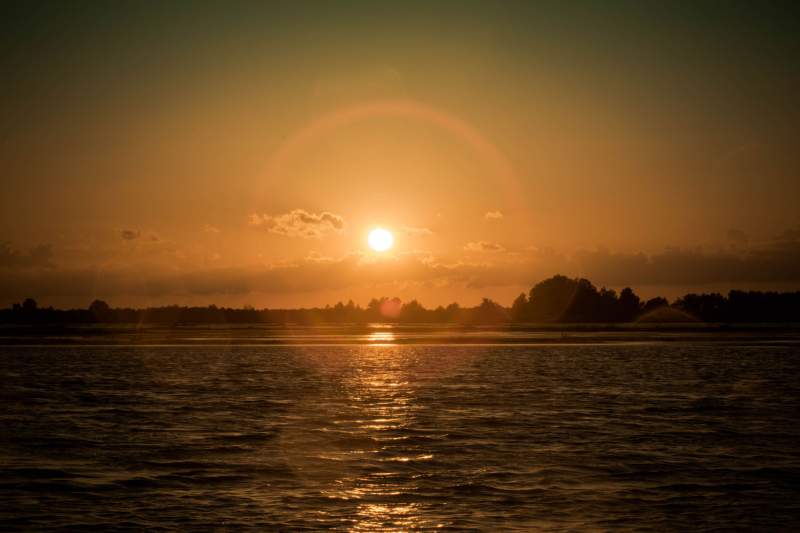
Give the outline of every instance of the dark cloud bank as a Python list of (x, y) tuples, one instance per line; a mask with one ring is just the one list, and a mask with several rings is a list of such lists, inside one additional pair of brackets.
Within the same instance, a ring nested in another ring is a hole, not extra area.
[(182, 296), (202, 296), (212, 300), (216, 295), (281, 294), (345, 289), (353, 287), (384, 286), (391, 283), (448, 284), (476, 289), (509, 286), (529, 286), (556, 273), (587, 277), (602, 286), (660, 286), (693, 287), (728, 283), (742, 288), (761, 283), (783, 284), (788, 288), (796, 288), (800, 283), (800, 232), (787, 232), (782, 237), (764, 245), (738, 250), (707, 252), (700, 250), (671, 249), (651, 256), (641, 253), (615, 253), (601, 250), (580, 252), (569, 256), (539, 251), (512, 256), (502, 253), (491, 254), (486, 262), (438, 262), (426, 254), (405, 254), (393, 259), (372, 261), (358, 254), (337, 258), (310, 257), (304, 260), (270, 267), (256, 266), (233, 268), (200, 269), (180, 272), (153, 269), (121, 268), (107, 270), (58, 268), (54, 265), (52, 248), (48, 245), (38, 246), (27, 252), (16, 251), (7, 244), (0, 245), (0, 297), (7, 304), (31, 295), (39, 300), (74, 301), (76, 305), (84, 305), (84, 300), (99, 297), (109, 299), (135, 297), (180, 301)]
[(0, 242), (0, 269), (50, 268), (54, 266), (51, 260), (53, 256), (52, 246), (48, 244), (37, 245), (26, 252), (21, 252), (14, 249), (8, 242)]

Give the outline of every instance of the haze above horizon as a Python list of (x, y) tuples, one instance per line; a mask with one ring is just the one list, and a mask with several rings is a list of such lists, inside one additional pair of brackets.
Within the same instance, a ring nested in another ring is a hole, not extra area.
[(20, 2), (1, 6), (0, 158), (4, 189), (0, 203), (0, 309), (33, 295), (42, 306), (82, 307), (98, 297), (119, 306), (202, 305), (304, 307), (386, 294), (435, 306), (455, 301), (474, 306), (485, 296), (507, 304), (537, 281), (558, 272), (618, 290), (629, 284), (644, 298), (729, 289), (792, 290), (800, 289), (800, 163), (795, 146), (800, 133), (797, 3), (702, 2), (680, 5), (651, 2), (353, 3), (306, 2), (223, 5), (104, 3), (67, 4)]

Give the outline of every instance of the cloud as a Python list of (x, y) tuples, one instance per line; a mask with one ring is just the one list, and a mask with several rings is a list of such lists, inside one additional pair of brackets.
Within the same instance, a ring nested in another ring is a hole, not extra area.
[(202, 232), (209, 234), (218, 234), (220, 233), (220, 229), (210, 224), (205, 224), (202, 228)]
[(257, 214), (251, 214), (249, 218), (249, 226), (257, 228), (261, 228), (273, 233), (290, 237), (311, 238), (321, 238), (333, 233), (342, 232), (346, 226), (344, 220), (341, 216), (328, 212), (323, 212), (318, 214), (308, 212), (302, 209), (295, 209), (287, 213), (279, 215)]
[(648, 256), (642, 253), (613, 253), (606, 251), (580, 252), (574, 259), (580, 266), (581, 271), (604, 283), (615, 285), (698, 285), (722, 283), (743, 283), (800, 282), (800, 241), (796, 239), (778, 239), (741, 251), (705, 251), (701, 249), (670, 249)]
[(9, 242), (0, 242), (0, 268), (10, 269), (41, 268), (51, 268), (55, 265), (51, 262), (53, 255), (51, 244), (44, 244), (33, 247), (26, 253), (22, 253), (12, 248)]
[(790, 229), (786, 230), (781, 234), (774, 239), (774, 242), (781, 243), (800, 243), (800, 228), (795, 229)]
[(487, 220), (499, 220), (504, 218), (504, 214), (500, 211), (498, 210), (494, 210), (496, 211), (490, 211), (485, 213), (484, 218)]
[(744, 231), (734, 228), (730, 228), (727, 233), (727, 240), (733, 244), (738, 245), (746, 245), (749, 241), (749, 237)]
[(123, 229), (120, 233), (122, 239), (127, 240), (134, 240), (140, 237), (140, 233), (138, 230), (124, 229)]
[(408, 236), (415, 237), (419, 237), (430, 236), (434, 234), (430, 229), (422, 227), (416, 227), (404, 226), (399, 230), (404, 234)]
[(469, 252), (490, 253), (495, 253), (504, 251), (505, 249), (501, 244), (485, 241), (478, 241), (476, 242), (469, 242), (464, 246), (464, 250)]
[[(6, 266), (0, 279), (0, 302), (14, 302), (30, 295), (43, 302), (62, 302), (66, 305), (86, 305), (96, 297), (102, 297), (117, 305), (127, 302), (168, 303), (227, 301), (245, 303), (258, 295), (258, 301), (269, 302), (269, 295), (313, 294), (329, 291), (388, 293), (392, 288), (412, 287), (411, 291), (424, 299), (428, 287), (445, 287), (486, 290), (488, 297), (500, 287), (527, 289), (537, 282), (557, 273), (586, 277), (599, 286), (645, 286), (676, 287), (674, 292), (706, 286), (715, 291), (720, 286), (750, 288), (766, 283), (783, 290), (797, 288), (800, 283), (800, 232), (790, 231), (772, 240), (746, 248), (710, 250), (673, 248), (654, 254), (615, 252), (600, 249), (569, 254), (546, 248), (536, 248), (514, 256), (507, 254), (481, 254), (478, 261), (437, 257), (430, 252), (414, 251), (383, 257), (354, 252), (337, 258), (312, 252), (302, 259), (269, 264), (211, 268), (190, 262), (171, 267), (149, 263), (130, 265), (117, 263), (90, 268), (15, 268), (49, 265), (50, 246), (38, 247), (26, 254), (15, 252), (6, 245), (0, 246), (0, 266)], [(472, 243), (479, 251), (500, 245)]]
[(353, 253), (336, 258), (312, 254), (300, 260), (269, 265), (253, 265), (240, 267), (175, 270), (151, 267), (108, 267), (67, 269), (48, 271), (16, 271), (0, 278), (0, 300), (12, 302), (31, 295), (43, 302), (72, 302), (68, 305), (84, 305), (100, 295), (111, 302), (141, 301), (167, 303), (183, 302), (199, 298), (214, 299), (226, 297), (247, 297), (253, 294), (296, 294), (332, 290), (346, 290), (354, 288), (418, 285), (453, 285), (477, 287), (491, 286), (498, 278), (507, 284), (513, 274), (509, 272), (492, 272), (492, 265), (460, 262), (441, 263), (424, 254), (405, 254), (378, 260), (360, 253)]

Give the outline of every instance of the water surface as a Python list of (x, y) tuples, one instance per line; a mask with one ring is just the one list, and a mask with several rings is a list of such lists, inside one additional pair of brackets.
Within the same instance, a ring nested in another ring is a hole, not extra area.
[(211, 527), (295, 530), (446, 529), (464, 531), (614, 529), (647, 530), (790, 529), (800, 521), (800, 406), (798, 395), (800, 351), (793, 342), (601, 342), (522, 344), (394, 344), (391, 335), (362, 342), (319, 345), (1, 346), (0, 521), (5, 529), (203, 529)]

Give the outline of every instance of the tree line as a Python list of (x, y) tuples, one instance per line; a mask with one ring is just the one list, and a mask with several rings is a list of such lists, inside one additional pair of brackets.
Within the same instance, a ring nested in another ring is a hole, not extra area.
[(140, 309), (112, 307), (102, 300), (95, 300), (85, 309), (65, 310), (41, 307), (31, 298), (0, 311), (0, 323), (17, 324), (122, 324), (141, 323), (170, 325), (183, 324), (329, 324), (386, 322), (411, 324), (430, 323), (456, 324), (551, 323), (622, 323), (640, 320), (661, 321), (696, 320), (708, 322), (800, 322), (800, 291), (783, 293), (733, 290), (726, 296), (716, 293), (688, 294), (670, 303), (664, 298), (658, 297), (643, 301), (628, 287), (619, 292), (604, 287), (598, 289), (587, 279), (556, 275), (537, 284), (527, 293), (521, 293), (508, 308), (486, 297), (476, 307), (462, 307), (456, 303), (429, 309), (416, 300), (404, 302), (397, 298), (374, 298), (364, 308), (351, 301), (317, 308), (281, 309), (229, 308), (212, 305), (205, 307), (191, 307), (174, 305)]

